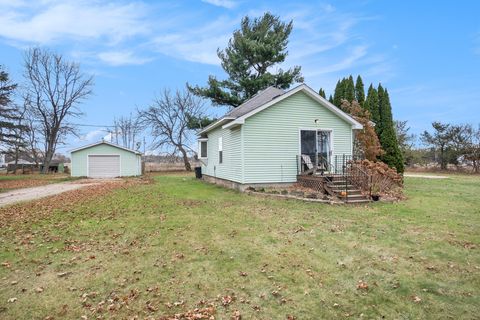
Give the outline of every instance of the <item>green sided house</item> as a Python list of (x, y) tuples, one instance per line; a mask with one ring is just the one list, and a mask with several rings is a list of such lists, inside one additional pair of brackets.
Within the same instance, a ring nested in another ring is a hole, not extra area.
[(98, 142), (71, 150), (71, 177), (109, 178), (129, 176), (138, 176), (142, 174), (141, 153), (115, 144), (104, 141)]
[(302, 84), (286, 92), (272, 86), (258, 93), (250, 99), (198, 133), (199, 151), (199, 158), (202, 164), (202, 175), (207, 180), (242, 190), (249, 186), (263, 186), (295, 183), (300, 172), (313, 167), (323, 167), (322, 172), (336, 170), (345, 159), (352, 156), (354, 131), (364, 128), (359, 122), (333, 105), (306, 85)]

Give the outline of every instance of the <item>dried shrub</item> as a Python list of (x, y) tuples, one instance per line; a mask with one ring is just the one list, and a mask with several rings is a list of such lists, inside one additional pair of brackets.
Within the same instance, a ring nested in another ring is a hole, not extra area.
[(391, 168), (386, 164), (382, 162), (378, 161), (376, 162), (364, 159), (366, 160), (360, 160), (352, 161), (352, 167), (358, 167), (366, 173), (369, 179), (368, 184), (371, 188), (372, 194), (386, 195), (393, 196), (400, 199), (403, 195), (402, 191), (403, 187), (403, 176), (397, 173), (395, 169)]

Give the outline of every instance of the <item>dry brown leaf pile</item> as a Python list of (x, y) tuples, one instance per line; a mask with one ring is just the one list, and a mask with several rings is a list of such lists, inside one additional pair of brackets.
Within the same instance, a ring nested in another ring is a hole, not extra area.
[(92, 199), (109, 193), (116, 189), (125, 188), (140, 184), (150, 183), (152, 181), (145, 179), (128, 179), (124, 180), (109, 181), (75, 190), (69, 191), (49, 197), (9, 206), (0, 209), (0, 227), (4, 227), (18, 222), (33, 221), (49, 215), (55, 209), (67, 210), (83, 203), (87, 203)]

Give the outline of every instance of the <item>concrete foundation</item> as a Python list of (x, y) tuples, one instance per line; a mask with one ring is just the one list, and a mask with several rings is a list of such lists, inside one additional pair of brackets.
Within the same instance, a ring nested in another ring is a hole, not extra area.
[(228, 188), (236, 190), (243, 192), (250, 187), (256, 188), (279, 188), (292, 186), (295, 183), (263, 183), (245, 184), (215, 177), (203, 174), (202, 179), (207, 182), (219, 185)]

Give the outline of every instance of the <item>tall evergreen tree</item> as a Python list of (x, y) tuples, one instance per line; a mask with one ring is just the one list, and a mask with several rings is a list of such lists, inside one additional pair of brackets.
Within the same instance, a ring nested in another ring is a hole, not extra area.
[(240, 29), (235, 31), (227, 46), (224, 50), (217, 50), (217, 54), (221, 61), (222, 67), (228, 75), (228, 80), (217, 80), (215, 76), (209, 76), (207, 87), (189, 86), (189, 90), (198, 96), (210, 99), (214, 105), (228, 105), (234, 107), (238, 106), (261, 90), (271, 86), (275, 86), (282, 89), (287, 89), (294, 83), (303, 81), (300, 65), (287, 70), (277, 69), (277, 73), (270, 73), (273, 67), (284, 62), (288, 53), (287, 49), (288, 39), (293, 27), (292, 21), (286, 23), (281, 21), (279, 17), (267, 12), (260, 18), (251, 19), (247, 16), (242, 19)]
[(347, 77), (345, 80), (345, 86), (344, 99), (345, 99), (350, 102), (353, 102), (351, 101), (355, 100), (355, 86), (354, 81), (352, 75), (350, 75), (348, 79)]
[(365, 99), (365, 93), (363, 81), (360, 75), (358, 75), (356, 80), (355, 89), (355, 97), (358, 103), (362, 106), (363, 106)]
[(333, 104), (334, 104), (334, 101), (332, 96), (330, 93), (328, 101)]
[(9, 80), (9, 75), (0, 64), (0, 144), (8, 145), (14, 144), (20, 137), (18, 131), (24, 127), (19, 122), (21, 116), (18, 110), (12, 102), (12, 96), (18, 85), (13, 83)]
[(337, 83), (334, 91), (333, 100), (333, 104), (338, 107), (340, 108), (342, 104), (342, 99), (345, 99), (344, 95), (345, 89), (345, 83), (344, 79), (337, 81)]
[(377, 120), (375, 128), (378, 136), (380, 137), (383, 130), (383, 125), (384, 127), (383, 121), (382, 110), (382, 106), (386, 103), (385, 98), (385, 92), (383, 87), (380, 83), (377, 88), (378, 96), (378, 103), (377, 108), (378, 116), (376, 116), (376, 120)]
[(380, 116), (381, 132), (379, 136), (380, 143), (385, 153), (379, 158), (384, 162), (390, 166), (396, 168), (398, 173), (404, 173), (404, 162), (402, 153), (399, 147), (395, 131), (395, 127), (393, 119), (390, 101), (388, 91), (380, 86), (378, 87), (382, 89), (382, 98), (378, 100), (380, 100)]
[(367, 97), (364, 104), (364, 108), (369, 112), (371, 116), (371, 120), (377, 125), (380, 120), (379, 105), (378, 93), (376, 89), (374, 88), (372, 84), (370, 84), (368, 91)]
[(326, 96), (325, 92), (323, 88), (320, 88), (319, 91), (319, 95), (324, 98), (326, 98)]

